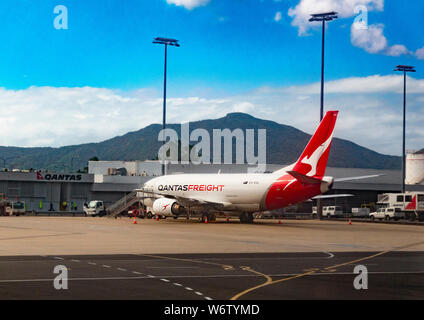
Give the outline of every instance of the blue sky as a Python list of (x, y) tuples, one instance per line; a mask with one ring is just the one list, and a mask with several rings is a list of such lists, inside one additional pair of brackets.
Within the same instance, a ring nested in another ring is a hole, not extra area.
[[(319, 98), (314, 87), (320, 78), (321, 30), (303, 22), (307, 14), (331, 7), (340, 12), (340, 18), (328, 25), (326, 41), (326, 79), (334, 85), (334, 91), (329, 90), (326, 100), (329, 108), (333, 106), (347, 111), (338, 135), (384, 153), (399, 154), (400, 150), (392, 150), (390, 145), (402, 136), (394, 133), (390, 141), (381, 142), (381, 132), (394, 127), (400, 95), (394, 91), (399, 80), (393, 71), (396, 64), (412, 64), (421, 72), (415, 73), (410, 108), (412, 116), (416, 122), (423, 110), (423, 93), (424, 47), (423, 29), (424, 1), (370, 0), (148, 0), (89, 0), (5, 0), (0, 3), (0, 35), (3, 45), (0, 55), (0, 107), (16, 111), (2, 117), (3, 125), (10, 125), (13, 133), (0, 139), (0, 145), (37, 146), (55, 146), (101, 140), (142, 127), (150, 122), (161, 122), (157, 118), (146, 115), (130, 125), (119, 120), (139, 105), (142, 111), (155, 110), (159, 115), (163, 75), (163, 47), (151, 44), (155, 35), (180, 39), (181, 48), (169, 48), (168, 96), (175, 100), (175, 112), (173, 116), (173, 100), (170, 104), (169, 121), (189, 121), (223, 114), (227, 111), (245, 111), (257, 116), (296, 126), (308, 132), (314, 131), (313, 121), (318, 117)], [(28, 115), (50, 111), (48, 119), (61, 123), (59, 111), (65, 105), (70, 129), (78, 127), (80, 134), (67, 135), (64, 129), (48, 126), (34, 126), (24, 132), (13, 132), (12, 124), (17, 122), (16, 110), (28, 110)], [(388, 120), (375, 134), (362, 137), (355, 132), (352, 123), (356, 123), (370, 102), (376, 116), (383, 113)], [(368, 31), (355, 31), (353, 25), (355, 17), (354, 5), (366, 4), (368, 11)], [(56, 5), (65, 5), (68, 11), (68, 30), (58, 30), (52, 25), (56, 15), (52, 11)], [(94, 132), (76, 122), (96, 116), (106, 123), (114, 122), (109, 131)], [(424, 148), (424, 139), (418, 123), (410, 123), (409, 148)], [(302, 113), (316, 105), (303, 120), (291, 107), (302, 103)], [(344, 79), (358, 79), (352, 86), (359, 86), (355, 92), (342, 86)], [(375, 89), (370, 92), (364, 87), (373, 76), (378, 76)], [(108, 101), (107, 117), (97, 114), (104, 101)], [(347, 100), (351, 102), (362, 101), (361, 106), (335, 105)], [(193, 110), (193, 104), (199, 109), (182, 118), (183, 110)]]
[[(98, 0), (84, 1), (56, 0), (2, 1), (0, 6), (1, 36), (5, 48), (0, 51), (0, 61), (4, 62), (0, 86), (13, 89), (21, 89), (31, 86), (86, 86), (127, 89), (149, 86), (155, 87), (161, 84), (163, 58), (162, 49), (151, 44), (151, 40), (156, 36), (174, 37), (180, 39), (182, 46), (169, 52), (170, 93), (178, 94), (183, 90), (189, 90), (195, 86), (203, 86), (227, 90), (252, 88), (263, 85), (287, 85), (308, 83), (320, 78), (320, 29), (312, 30), (308, 36), (298, 36), (298, 30), (291, 25), (292, 18), (287, 15), (289, 8), (294, 7), (297, 1), (249, 0), (228, 1), (222, 0), (212, 0), (206, 5), (188, 10), (182, 6), (170, 5), (164, 0), (139, 1)], [(393, 67), (399, 62), (413, 64), (422, 69), (424, 62), (412, 56), (396, 57), (369, 54), (363, 50), (352, 45), (350, 39), (350, 27), (353, 17), (332, 22), (327, 33), (327, 65), (326, 76), (329, 80), (352, 76), (364, 76), (372, 74), (392, 74)], [(386, 0), (384, 11), (373, 11), (369, 13), (369, 23), (384, 23), (385, 33), (391, 43), (403, 43), (412, 51), (424, 47), (420, 25), (424, 12), (424, 2), (403, 2)], [(56, 30), (53, 26), (53, 7), (63, 3), (68, 9), (68, 30)], [(282, 20), (278, 23), (273, 20), (277, 11), (282, 13)], [(408, 19), (399, 19), (407, 13)]]

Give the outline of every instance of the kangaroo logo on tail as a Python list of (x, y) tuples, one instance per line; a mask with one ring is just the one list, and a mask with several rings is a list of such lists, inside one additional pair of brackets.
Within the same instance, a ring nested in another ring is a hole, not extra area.
[(329, 111), (326, 115), (315, 133), (312, 137), (304, 151), (292, 170), (301, 174), (312, 177), (322, 178), (325, 174), (329, 154), (332, 141), (335, 124), (337, 119), (338, 111)]

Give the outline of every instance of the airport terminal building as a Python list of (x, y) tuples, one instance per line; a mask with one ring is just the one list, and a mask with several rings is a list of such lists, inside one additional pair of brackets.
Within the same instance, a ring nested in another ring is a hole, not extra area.
[[(157, 161), (89, 161), (89, 173), (62, 173), (33, 171), (35, 172), (0, 172), (0, 193), (4, 194), (9, 200), (25, 202), (26, 211), (45, 212), (81, 212), (84, 203), (93, 200), (103, 200), (106, 206), (110, 205), (117, 201), (152, 178), (161, 175), (161, 163)], [(355, 197), (324, 200), (324, 205), (342, 205), (346, 210), (366, 204), (375, 203), (379, 194), (400, 192), (401, 186), (401, 171), (346, 168), (330, 168), (326, 170), (326, 175), (341, 178), (379, 174), (379, 177), (363, 180), (335, 183), (332, 194), (353, 194)], [(240, 165), (212, 164), (208, 165), (176, 164), (166, 164), (167, 174), (190, 173), (246, 173), (249, 167), (248, 165)], [(407, 166), (407, 178), (415, 183), (406, 185), (408, 191), (424, 191), (424, 166), (420, 166), (414, 157), (413, 174), (409, 174)], [(271, 172), (280, 169), (283, 165), (267, 165), (267, 171)], [(308, 205), (300, 206), (297, 210), (311, 211), (312, 203)], [(417, 176), (423, 177), (422, 181)]]

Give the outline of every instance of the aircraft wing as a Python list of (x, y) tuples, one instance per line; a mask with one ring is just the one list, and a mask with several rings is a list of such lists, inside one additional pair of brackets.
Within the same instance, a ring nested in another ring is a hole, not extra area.
[(377, 175), (360, 176), (355, 177), (341, 178), (336, 179), (333, 181), (337, 182), (352, 181), (357, 180), (368, 179), (377, 177), (381, 176), (385, 176), (382, 174), (375, 174)]
[(317, 196), (311, 199), (326, 199), (337, 198), (354, 197), (354, 195), (352, 194), (339, 194), (335, 195), (323, 195)]

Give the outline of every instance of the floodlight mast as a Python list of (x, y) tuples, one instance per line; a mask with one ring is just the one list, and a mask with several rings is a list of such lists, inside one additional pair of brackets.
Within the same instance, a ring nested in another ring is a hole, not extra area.
[[(320, 108), (320, 123), (323, 119), (324, 115), (324, 83), (325, 49), (325, 24), (327, 20), (329, 22), (338, 18), (337, 12), (332, 11), (332, 12), (313, 14), (311, 14), (310, 22), (322, 22), (322, 48), (321, 71), (321, 85)], [(319, 219), (322, 219), (322, 204), (321, 199), (317, 199), (317, 212)]]
[(404, 193), (406, 192), (405, 182), (406, 176), (406, 76), (407, 72), (416, 72), (415, 68), (413, 66), (399, 65), (398, 65), (394, 71), (399, 72), (397, 71), (403, 72), (404, 76), (404, 81), (403, 102), (403, 132), (402, 153), (402, 175), (401, 192)]
[(322, 121), (324, 113), (324, 82), (325, 50), (325, 22), (328, 21), (328, 22), (334, 20), (338, 18), (337, 13), (338, 12), (331, 11), (333, 12), (315, 14), (311, 14), (311, 18), (308, 20), (311, 22), (322, 22), (322, 47), (321, 80), (321, 101), (320, 108), (321, 106), (320, 113), (320, 121)]
[[(166, 95), (167, 73), (167, 45), (171, 46), (180, 47), (178, 40), (174, 39), (159, 37), (155, 37), (157, 38), (154, 38), (153, 44), (163, 44), (164, 46), (165, 52), (164, 73), (164, 84), (163, 105), (163, 130), (165, 130), (166, 126)], [(166, 174), (164, 158), (162, 160), (162, 175)], [(165, 143), (165, 132), (163, 131), (164, 133), (163, 142), (162, 147)], [(164, 150), (163, 147), (162, 150)]]

